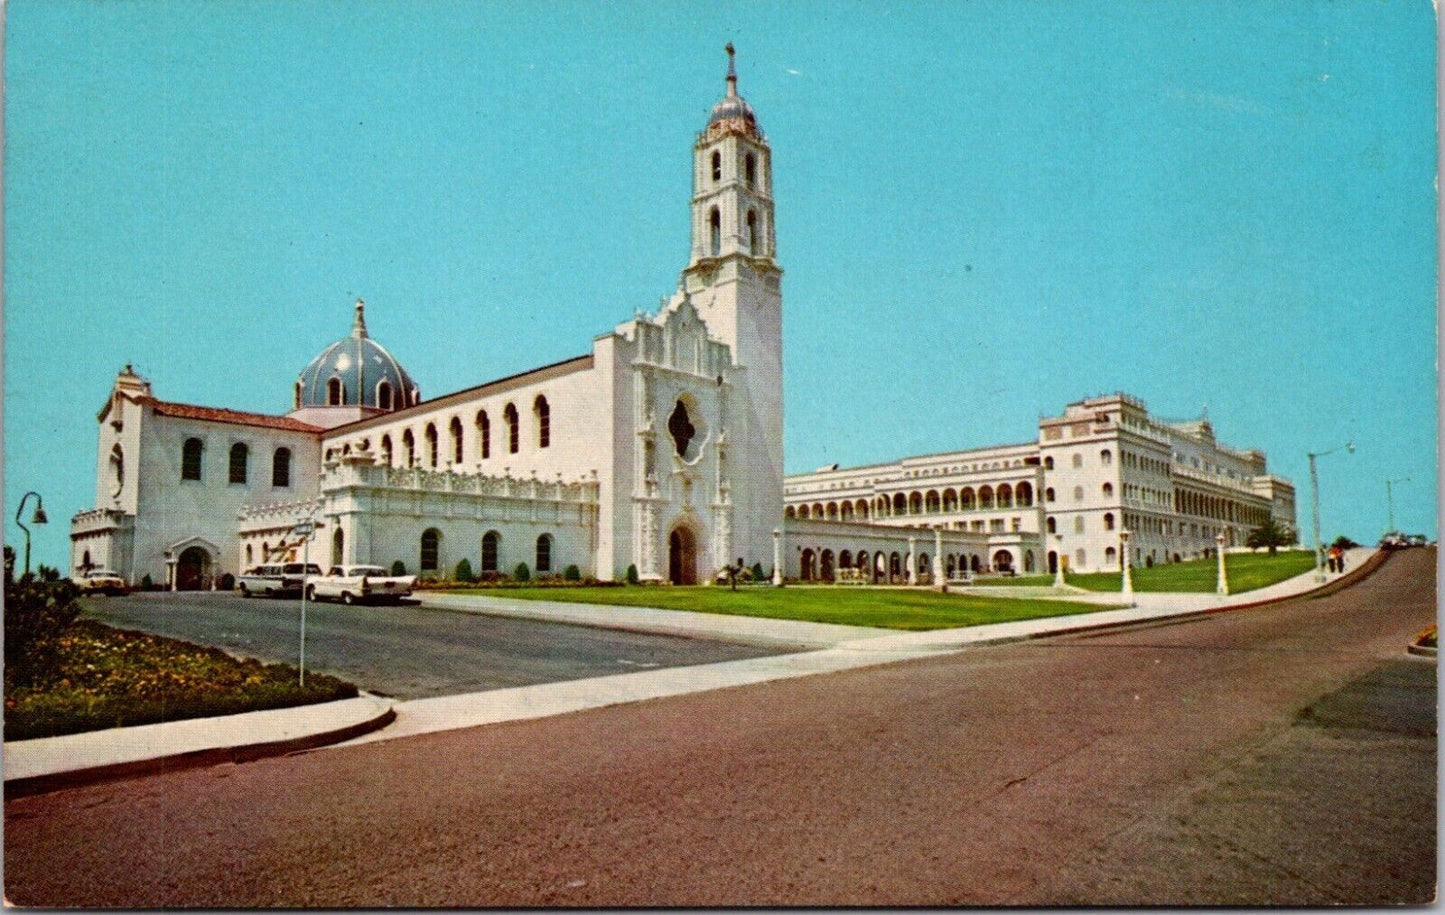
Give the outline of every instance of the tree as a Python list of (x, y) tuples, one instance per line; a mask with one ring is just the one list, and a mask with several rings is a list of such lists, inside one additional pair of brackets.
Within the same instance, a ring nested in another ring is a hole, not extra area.
[(525, 562), (518, 564), (514, 571), (513, 575), (514, 579), (520, 582), (524, 582), (529, 581), (531, 577), (529, 568)]
[(455, 581), (468, 583), (474, 581), (475, 577), (468, 558), (464, 557), (458, 562), (454, 574)]
[(1360, 545), (1345, 535), (1339, 535), (1330, 546), (1342, 549), (1350, 549), (1358, 547)]
[(1250, 531), (1246, 538), (1245, 545), (1253, 550), (1262, 547), (1267, 548), (1270, 556), (1275, 555), (1278, 547), (1292, 545), (1295, 541), (1294, 533), (1287, 527), (1282, 525), (1274, 518), (1269, 518), (1263, 523)]

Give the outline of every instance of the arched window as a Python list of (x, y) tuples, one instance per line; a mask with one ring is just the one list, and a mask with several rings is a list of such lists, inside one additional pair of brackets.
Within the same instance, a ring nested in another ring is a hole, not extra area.
[(1076, 453), (1072, 456), (1071, 462), (1074, 469), (1082, 468), (1083, 462), (1082, 454)]
[(519, 414), (514, 404), (508, 403), (504, 411), (504, 418), (508, 427), (509, 453), (514, 454), (519, 452)]
[(118, 443), (113, 446), (109, 461), (111, 492), (112, 496), (119, 496), (124, 485), (125, 475), (125, 469), (123, 451), (122, 446)]
[(1103, 449), (1100, 453), (1100, 457), (1102, 465), (1107, 467), (1112, 465), (1112, 452), (1108, 449)]
[(381, 453), (381, 462), (383, 465), (390, 466), (393, 460), (393, 444), (389, 435), (383, 435), (380, 443)]
[(430, 467), (434, 469), (438, 467), (439, 456), (438, 453), (438, 433), (434, 424), (428, 423), (424, 431), (427, 447), (428, 462)]
[(340, 379), (336, 377), (331, 377), (327, 383), (327, 403), (331, 406), (345, 405), (345, 392), (344, 387)]
[(247, 544), (245, 548), (245, 564), (248, 568), (253, 564), (254, 560), (253, 546), (251, 544)]
[(463, 461), (463, 432), (461, 420), (457, 417), (453, 417), (450, 424), (450, 428), (452, 457), (452, 463), (459, 466)]
[(289, 448), (281, 447), (273, 453), (272, 486), (278, 488), (286, 488), (290, 486), (291, 470), (291, 452)]
[(439, 568), (439, 546), (441, 538), (440, 532), (434, 528), (429, 528), (421, 534), (419, 567), (421, 572), (436, 572)]
[(1046, 470), (1054, 470), (1054, 460), (1052, 456), (1049, 456), (1044, 458), (1044, 466)]
[(721, 223), (719, 210), (715, 207), (711, 209), (709, 218), (710, 222), (710, 252), (713, 257), (719, 256), (721, 245)]
[(1083, 534), (1085, 530), (1085, 521), (1083, 515), (1079, 515), (1074, 517), (1074, 534)]
[(344, 549), (344, 534), (342, 528), (337, 527), (334, 532), (332, 540), (331, 561), (331, 565), (339, 565), (343, 563)]
[(414, 436), (411, 430), (407, 428), (403, 435), (403, 445), (406, 467), (416, 467), (416, 450)]
[(1114, 547), (1111, 546), (1106, 548), (1105, 553), (1106, 567), (1112, 567), (1115, 565), (1117, 558), (1117, 553)]
[(1056, 518), (1049, 516), (1046, 521), (1046, 526), (1048, 534), (1053, 534), (1057, 533), (1057, 529)]
[(1102, 492), (1105, 498), (1112, 497), (1114, 490), (1111, 482), (1105, 482), (1102, 486)]
[(748, 153), (745, 158), (745, 180), (748, 187), (753, 189), (756, 185), (756, 158), (754, 154)]
[(234, 484), (243, 484), (247, 483), (248, 459), (248, 447), (242, 443), (234, 443), (230, 450), (228, 482)]
[(537, 538), (536, 545), (536, 563), (535, 568), (538, 573), (550, 572), (552, 568), (552, 535), (544, 534)]
[(181, 480), (201, 481), (202, 477), (202, 460), (203, 444), (201, 439), (193, 437), (186, 439), (183, 445), (181, 473)]
[(1053, 488), (1050, 487), (1045, 489), (1045, 501), (1050, 503), (1055, 501), (1055, 492)]
[(1084, 491), (1082, 486), (1076, 486), (1074, 489), (1074, 497), (1076, 502), (1084, 500)]
[(1104, 530), (1111, 531), (1115, 529), (1115, 516), (1111, 513), (1104, 513), (1103, 518)]
[(711, 157), (711, 177), (713, 183), (720, 182), (722, 177), (722, 161), (720, 152), (714, 151)]
[(391, 384), (387, 381), (383, 380), (378, 383), (376, 391), (376, 401), (379, 408), (385, 410), (391, 410), (393, 397)]
[(746, 231), (747, 249), (749, 254), (758, 254), (757, 241), (757, 216), (755, 211), (750, 209), (747, 214), (746, 219)]
[(538, 448), (549, 448), (550, 440), (550, 408), (546, 397), (539, 394), (534, 403), (534, 411), (538, 432)]
[(1077, 549), (1075, 555), (1075, 567), (1078, 569), (1084, 569), (1086, 562), (1086, 554), (1084, 549)]
[(1030, 507), (1033, 503), (1033, 493), (1032, 486), (1027, 482), (1020, 482), (1016, 488), (1015, 493), (1016, 504), (1022, 507)]
[(498, 572), (500, 535), (495, 531), (488, 531), (482, 539), (481, 560), (481, 570), (485, 572)]
[(484, 459), (490, 458), (490, 422), (486, 410), (480, 410), (476, 417), (476, 424), (478, 431), (479, 458)]

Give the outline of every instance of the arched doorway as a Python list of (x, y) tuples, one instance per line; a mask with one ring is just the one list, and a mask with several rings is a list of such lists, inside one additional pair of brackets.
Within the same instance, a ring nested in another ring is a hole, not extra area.
[(211, 558), (208, 552), (199, 546), (193, 546), (184, 550), (177, 559), (175, 587), (178, 591), (210, 589)]
[(815, 552), (810, 548), (802, 551), (800, 562), (800, 578), (804, 581), (812, 581), (815, 577)]
[(1012, 571), (1013, 561), (1012, 554), (1005, 550), (999, 550), (994, 554), (993, 561), (994, 572), (1007, 573)]
[(696, 541), (693, 532), (685, 526), (680, 525), (673, 529), (669, 536), (669, 581), (676, 585), (695, 585), (697, 581), (696, 560)]
[(834, 566), (834, 555), (831, 550), (825, 549), (821, 552), (820, 561), (820, 580), (827, 582), (831, 582), (835, 579)]
[(334, 532), (332, 540), (331, 561), (331, 565), (341, 565), (343, 561), (344, 551), (344, 534), (341, 528), (337, 527)]
[(1049, 574), (1057, 574), (1058, 566), (1058, 555), (1056, 551), (1049, 551), (1047, 556), (1048, 570)]

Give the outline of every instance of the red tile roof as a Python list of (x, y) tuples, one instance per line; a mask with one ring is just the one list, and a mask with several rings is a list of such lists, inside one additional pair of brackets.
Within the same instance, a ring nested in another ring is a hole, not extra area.
[(286, 417), (175, 403), (150, 399), (146, 401), (157, 414), (215, 422), (262, 427), (289, 431), (309, 433), (321, 433), (321, 428)]

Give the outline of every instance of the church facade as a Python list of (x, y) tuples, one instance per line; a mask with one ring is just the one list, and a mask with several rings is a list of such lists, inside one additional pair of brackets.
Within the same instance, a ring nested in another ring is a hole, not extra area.
[(464, 557), (476, 571), (559, 573), (568, 566), (605, 580), (621, 578), (632, 565), (643, 580), (695, 583), (738, 561), (772, 566), (775, 530), (783, 515), (781, 284), (773, 225), (771, 150), (750, 105), (739, 95), (730, 51), (727, 90), (693, 145), (692, 252), (675, 292), (655, 314), (640, 314), (592, 340), (590, 353), (559, 363), (424, 401), (406, 370), (367, 333), (363, 303), (358, 301), (352, 332), (324, 349), (295, 380), (293, 412), (272, 416), (165, 402), (127, 366), (99, 417), (97, 506), (72, 520), (72, 568), (111, 567), (135, 583), (146, 576), (175, 588), (212, 587), (221, 574), (303, 554), (293, 529), (306, 520), (321, 525), (308, 547), (315, 562), (391, 564), (397, 560), (419, 575), (447, 576)]
[[(349, 333), (323, 349), (294, 381), (292, 412), (277, 416), (167, 402), (127, 365), (98, 416), (96, 507), (72, 518), (72, 569), (111, 568), (133, 583), (149, 580), (176, 589), (215, 587), (220, 578), (268, 561), (402, 565), (421, 576), (448, 577), (464, 558), (476, 572), (558, 574), (570, 566), (603, 580), (621, 579), (632, 566), (643, 581), (706, 582), (725, 566), (760, 564), (789, 578), (833, 580), (846, 568), (854, 580), (920, 583), (971, 571), (1041, 571), (1062, 562), (1078, 570), (1118, 567), (1121, 531), (1134, 530), (1133, 560), (1141, 563), (1194, 557), (1212, 549), (1217, 533), (1236, 545), (1248, 527), (1268, 516), (1294, 524), (1293, 488), (1265, 471), (1264, 454), (1218, 446), (1208, 425), (1163, 425), (1127, 394), (1082, 401), (1041, 424), (1037, 442), (909, 458), (886, 464), (783, 477), (782, 270), (777, 261), (771, 149), (751, 106), (739, 95), (730, 46), (726, 90), (692, 146), (691, 251), (675, 292), (659, 307), (594, 338), (589, 351), (574, 358), (430, 399), (386, 348), (369, 336), (360, 300)], [(295, 530), (317, 525), (305, 542)]]

